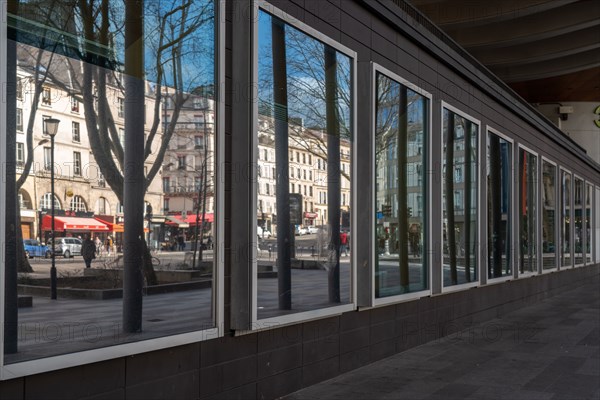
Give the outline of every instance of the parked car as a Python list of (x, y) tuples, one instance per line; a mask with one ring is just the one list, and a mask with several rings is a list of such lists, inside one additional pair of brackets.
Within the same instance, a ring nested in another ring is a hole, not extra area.
[(318, 229), (319, 230), (316, 226), (311, 225), (307, 227), (308, 233), (309, 234), (314, 234), (318, 233)]
[(265, 229), (264, 231), (260, 226), (257, 226), (257, 236), (259, 239), (266, 238), (270, 238), (272, 235), (270, 231)]
[(298, 226), (296, 229), (295, 235), (298, 236), (305, 235), (309, 233), (307, 228), (306, 227)]
[(53, 247), (54, 254), (61, 255), (65, 258), (69, 258), (75, 255), (81, 255), (82, 242), (80, 239), (71, 237), (56, 237)]
[(50, 249), (45, 245), (41, 244), (38, 240), (30, 239), (24, 239), (23, 242), (26, 256), (29, 258), (38, 257), (42, 257), (49, 258), (51, 255)]

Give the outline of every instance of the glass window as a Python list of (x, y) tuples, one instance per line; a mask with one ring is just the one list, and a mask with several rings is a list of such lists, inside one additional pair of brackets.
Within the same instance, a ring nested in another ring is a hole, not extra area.
[(70, 98), (71, 102), (71, 112), (75, 113), (79, 113), (79, 102), (75, 96), (71, 96)]
[(41, 100), (42, 105), (49, 106), (52, 104), (51, 93), (51, 89), (47, 87), (45, 87), (42, 89), (42, 93)]
[(125, 108), (124, 99), (120, 97), (118, 97), (117, 100), (117, 105), (118, 117), (120, 118), (124, 118), (124, 113)]
[[(477, 255), (478, 181), (478, 124), (444, 107), (443, 112), (443, 174), (442, 181), (443, 209), (443, 283), (444, 287), (478, 281)], [(460, 181), (456, 180), (455, 167), (462, 169)]]
[(586, 183), (585, 198), (584, 222), (585, 240), (584, 245), (585, 263), (590, 264), (592, 260), (592, 229), (591, 229), (593, 218), (592, 208), (593, 190), (593, 185)]
[(492, 279), (512, 275), (512, 218), (513, 212), (512, 207), (513, 199), (512, 183), (513, 179), (512, 168), (513, 150), (512, 143), (500, 136), (489, 131), (487, 150), (487, 195), (488, 217), (487, 247), (488, 251), (488, 278)]
[(42, 133), (45, 135), (47, 135), (47, 129), (46, 120), (50, 119), (51, 117), (52, 116), (44, 115), (42, 117)]
[(425, 180), (415, 178), (425, 161), (423, 154), (418, 154), (416, 148), (425, 144), (428, 131), (429, 99), (379, 72), (376, 76), (377, 91), (376, 99), (375, 164), (375, 195), (376, 211), (375, 244), (377, 251), (375, 270), (375, 297), (378, 298), (426, 290), (429, 282), (424, 246), (426, 231), (423, 206), (417, 199), (426, 192)]
[(110, 210), (110, 205), (107, 199), (103, 197), (100, 197), (97, 202), (96, 213), (100, 215), (110, 215), (111, 209)]
[(541, 227), (542, 231), (542, 246), (543, 270), (556, 268), (556, 228), (557, 230), (556, 221), (557, 202), (556, 199), (556, 165), (543, 160), (542, 165), (542, 223)]
[(78, 122), (72, 122), (72, 140), (75, 142), (80, 142), (80, 123)]
[(16, 108), (16, 128), (18, 132), (22, 132), (23, 130), (23, 110), (20, 108)]
[(50, 210), (52, 206), (52, 198), (54, 197), (54, 205), (55, 209), (59, 210), (61, 209), (61, 205), (60, 201), (56, 195), (54, 196), (50, 193), (45, 193), (40, 200), (40, 209), (43, 210)]
[(572, 206), (571, 195), (572, 178), (569, 172), (561, 170), (561, 240), (562, 244), (561, 249), (561, 267), (572, 266), (571, 253), (571, 223), (572, 215), (571, 210)]
[(537, 156), (523, 149), (519, 149), (519, 174), (518, 178), (519, 186), (519, 251), (519, 274), (537, 272), (537, 190), (538, 186), (537, 177)]
[(585, 213), (584, 202), (585, 190), (584, 181), (576, 176), (574, 182), (574, 213), (573, 217), (574, 221), (574, 234), (573, 239), (575, 258), (575, 265), (584, 265), (584, 225)]
[[(52, 235), (49, 210), (53, 202), (60, 211), (55, 218), (56, 236), (98, 236), (111, 242), (110, 251), (104, 251), (92, 264), (97, 275), (87, 277), (94, 289), (116, 291), (116, 299), (86, 300), (86, 307), (62, 292), (69, 285), (76, 291), (88, 290), (71, 279), (84, 271), (61, 257), (56, 258), (57, 280), (50, 282), (49, 269), (38, 263), (31, 264), (35, 273), (48, 275), (32, 283), (40, 287), (34, 296), (35, 311), (14, 307), (5, 307), (5, 315), (18, 320), (21, 331), (4, 336), (4, 361), (9, 364), (185, 333), (210, 330), (206, 337), (217, 336), (217, 300), (213, 251), (202, 245), (217, 240), (215, 226), (215, 126), (217, 75), (216, 57), (219, 19), (216, 14), (220, 1), (212, 0), (148, 2), (136, 9), (142, 3), (110, 1), (95, 2), (23, 2), (16, 15), (8, 14), (10, 38), (16, 38), (16, 51), (0, 61), (12, 64), (11, 72), (17, 70), (23, 82), (41, 82), (29, 85), (23, 101), (17, 102), (15, 93), (3, 103), (15, 115), (18, 104), (23, 122), (37, 121), (38, 128), (29, 130), (21, 124), (20, 142), (40, 144), (43, 140), (47, 147), (34, 150), (34, 162), (44, 160), (44, 167), (49, 170), (51, 151), (48, 135), (44, 136), (48, 114), (61, 122), (54, 143), (56, 163), (55, 190), (51, 193), (51, 174), (24, 170), (17, 176), (37, 195), (42, 213), (24, 214), (21, 226), (39, 226), (39, 235), (44, 241)], [(190, 290), (151, 295), (146, 287), (173, 283), (160, 270), (169, 264), (173, 269), (194, 268), (203, 276), (201, 285), (186, 274), (174, 278)], [(169, 198), (174, 216), (168, 220), (162, 212), (164, 195), (162, 178), (188, 183), (183, 188), (195, 190), (194, 183), (200, 181), (200, 190), (174, 194)], [(190, 253), (185, 260), (162, 262), (160, 253), (151, 258), (150, 249), (166, 248), (175, 242)], [(200, 99), (205, 117), (201, 132), (193, 131), (194, 114), (199, 113), (191, 106)], [(144, 200), (156, 211), (142, 220), (132, 212), (125, 218), (123, 208), (144, 210)], [(143, 32), (143, 37), (125, 38), (125, 28), (136, 22), (144, 23), (133, 31)], [(169, 144), (178, 137), (184, 138), (185, 149), (171, 150)], [(73, 362), (62, 358), (46, 362), (49, 369)], [(129, 154), (134, 160), (125, 161), (124, 144), (133, 142), (137, 144)], [(190, 211), (193, 202), (195, 218), (191, 221), (179, 219), (183, 211)], [(16, 293), (16, 274), (14, 279), (0, 281), (11, 292)], [(125, 54), (125, 46), (135, 42), (127, 51), (137, 52), (133, 63)], [(124, 72), (134, 65), (144, 68), (133, 76)], [(126, 204), (122, 198), (134, 188), (139, 188)], [(119, 270), (136, 286), (124, 285)], [(72, 142), (84, 142), (86, 149), (83, 158), (80, 147)], [(104, 215), (105, 225), (93, 218), (94, 214)], [(56, 301), (50, 298), (55, 287), (60, 287)], [(69, 220), (70, 212), (77, 212), (78, 221)], [(164, 115), (169, 115), (169, 125), (160, 124)], [(127, 257), (144, 260), (134, 265)], [(176, 170), (178, 160), (182, 165), (191, 168)], [(143, 125), (144, 116), (155, 123)], [(203, 138), (198, 149), (196, 136)], [(180, 162), (175, 151), (185, 157)], [(78, 177), (70, 181), (69, 173)], [(173, 168), (165, 167), (172, 160)]]
[(72, 211), (79, 212), (77, 211), (85, 212), (87, 211), (87, 207), (85, 201), (82, 196), (74, 195), (70, 202), (70, 210)]
[(22, 167), (24, 165), (25, 161), (25, 148), (24, 143), (17, 142), (16, 145), (16, 159), (17, 165), (18, 167)]
[(16, 92), (16, 96), (17, 100), (22, 101), (23, 99), (23, 90), (24, 92), (23, 78), (19, 78), (21, 77), (17, 78)]
[[(258, 143), (271, 145), (275, 153), (274, 161), (277, 171), (287, 171), (292, 163), (300, 163), (300, 151), (328, 160), (327, 179), (321, 188), (328, 198), (328, 218), (321, 220), (322, 228), (310, 239), (314, 250), (310, 259), (304, 259), (305, 253), (300, 249), (306, 246), (294, 232), (305, 233), (295, 229), (304, 223), (304, 202), (306, 198), (299, 183), (296, 189), (290, 181), (301, 177), (299, 168), (291, 168), (290, 174), (279, 174), (275, 186), (275, 218), (271, 226), (276, 238), (265, 244), (259, 237), (258, 256), (258, 272), (270, 254), (260, 249), (270, 248), (275, 253), (277, 278), (257, 279), (257, 320), (351, 303), (351, 265), (348, 246), (350, 232), (343, 232), (341, 213), (350, 208), (341, 204), (341, 182), (350, 182), (350, 174), (341, 171), (341, 153), (351, 151), (351, 101), (352, 59), (329, 45), (306, 34), (283, 21), (261, 10), (258, 21), (258, 111)], [(295, 267), (301, 262), (305, 265), (303, 269)]]
[(44, 154), (44, 170), (49, 171), (51, 170), (52, 166), (52, 158), (51, 147), (45, 147), (43, 148)]
[(106, 187), (106, 181), (103, 174), (102, 173), (98, 173), (98, 178), (97, 183), (99, 188), (100, 187), (102, 188)]
[(73, 152), (73, 174), (79, 176), (81, 175), (81, 153), (79, 152)]

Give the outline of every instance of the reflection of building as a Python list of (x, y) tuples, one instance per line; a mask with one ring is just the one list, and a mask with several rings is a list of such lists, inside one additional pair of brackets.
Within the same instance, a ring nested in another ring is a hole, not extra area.
[[(169, 125), (173, 125), (173, 133), (164, 160), (162, 174), (162, 189), (165, 195), (162, 207), (162, 213), (172, 215), (177, 214), (184, 220), (184, 224), (178, 224), (178, 227), (189, 227), (187, 220), (191, 219), (195, 225), (196, 215), (201, 222), (203, 212), (212, 214), (214, 210), (214, 125), (215, 121), (214, 100), (204, 93), (194, 94), (185, 94), (183, 105), (178, 111), (178, 118), (174, 121), (176, 94), (169, 90), (163, 97), (162, 124), (165, 131), (169, 130)], [(210, 225), (205, 225), (205, 230), (209, 229)]]
[[(542, 253), (554, 253), (556, 249), (555, 250), (556, 204), (555, 187), (556, 181), (556, 167), (543, 161), (542, 178), (542, 213)], [(552, 261), (552, 265), (554, 265), (554, 261)]]
[[(50, 74), (36, 94), (34, 59), (28, 46), (19, 45), (19, 55), (17, 95), (17, 141), (16, 146), (17, 178), (23, 173), (27, 158), (27, 136), (32, 135), (32, 164), (28, 175), (19, 192), (21, 211), (21, 224), (24, 238), (45, 237), (40, 221), (50, 208), (52, 200), (50, 185), (50, 138), (44, 134), (44, 120), (51, 117), (61, 120), (55, 140), (55, 204), (57, 215), (66, 214), (78, 215), (83, 218), (97, 217), (115, 225), (123, 222), (124, 216), (118, 198), (106, 181), (95, 158), (95, 151), (90, 142), (86, 125), (86, 115), (80, 85), (79, 63), (55, 54), (52, 65), (38, 68), (38, 81), (42, 80), (42, 72), (47, 67)], [(108, 111), (113, 119), (117, 135), (122, 146), (124, 142), (124, 102), (122, 92), (118, 89), (112, 72), (107, 74)], [(159, 180), (154, 179), (148, 188), (145, 199), (155, 210), (159, 210), (162, 200)], [(151, 85), (147, 85), (146, 107), (151, 107), (153, 96)], [(156, 157), (152, 154), (146, 159), (145, 168), (149, 171)], [(163, 221), (156, 214), (151, 222), (156, 230)], [(150, 130), (151, 120), (147, 115), (146, 122), (146, 132)], [(108, 233), (89, 230), (102, 237)], [(119, 233), (117, 226), (113, 233)], [(94, 110), (98, 111), (97, 101)], [(39, 100), (33, 104), (37, 95)]]
[[(413, 248), (412, 253), (416, 255), (419, 251), (417, 247), (421, 240), (421, 236), (423, 232), (423, 199), (424, 169), (423, 165), (424, 149), (424, 140), (423, 125), (419, 123), (409, 123), (406, 143), (405, 164), (399, 166), (398, 147), (398, 129), (389, 129), (384, 132), (378, 132), (376, 156), (376, 203), (378, 231), (377, 236), (383, 240), (388, 240), (388, 248), (381, 242), (378, 250), (394, 253), (399, 253), (400, 248), (399, 223), (399, 213), (402, 208), (406, 206), (407, 218), (407, 226), (402, 228), (408, 230), (408, 239)], [(406, 192), (406, 204), (401, 206), (399, 185), (404, 185)], [(400, 179), (400, 170), (404, 176)]]
[[(295, 193), (302, 196), (302, 226), (315, 226), (327, 224), (327, 167), (326, 158), (327, 137), (323, 132), (303, 127), (301, 124), (290, 123), (288, 152), (289, 158), (289, 193)], [(276, 183), (277, 165), (275, 157), (275, 143), (272, 123), (270, 119), (261, 115), (259, 119), (257, 179), (257, 224), (273, 231), (276, 224)], [(342, 212), (342, 227), (349, 227), (343, 221), (348, 218), (350, 207), (350, 142), (341, 139), (340, 146), (340, 208)]]

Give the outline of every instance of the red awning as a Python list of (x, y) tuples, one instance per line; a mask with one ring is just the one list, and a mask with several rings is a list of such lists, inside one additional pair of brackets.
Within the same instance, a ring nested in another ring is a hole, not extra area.
[[(109, 231), (111, 231), (114, 233), (123, 233), (124, 231), (124, 224), (122, 223), (111, 223), (98, 218), (95, 218), (99, 221), (107, 225), (109, 229)], [(148, 228), (144, 228), (144, 232), (148, 233), (151, 230)]]
[[(110, 231), (109, 227), (105, 223), (93, 218), (75, 217), (59, 216), (55, 216), (55, 231)], [(44, 215), (42, 222), (42, 230), (51, 230), (52, 217), (49, 215)]]
[[(184, 225), (186, 224), (191, 225), (196, 225), (196, 213), (188, 213), (185, 219), (183, 218), (181, 214), (171, 215), (167, 216), (167, 220), (166, 225)], [(205, 222), (214, 222), (214, 213), (205, 213)], [(202, 222), (202, 212), (198, 216), (200, 223)]]
[[(192, 213), (188, 213), (185, 222), (192, 225), (196, 224), (196, 214)], [(205, 213), (205, 221), (208, 222), (213, 222), (214, 218), (213, 213)], [(198, 218), (199, 222), (202, 222), (202, 213), (198, 213)]]
[(114, 223), (108, 222), (98, 218), (96, 218), (98, 221), (108, 226), (109, 230), (115, 233), (122, 232), (124, 232), (124, 225), (121, 223)]

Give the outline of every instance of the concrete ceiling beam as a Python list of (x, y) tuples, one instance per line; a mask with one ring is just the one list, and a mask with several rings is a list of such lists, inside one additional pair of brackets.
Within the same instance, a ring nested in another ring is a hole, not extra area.
[(492, 23), (510, 20), (518, 17), (522, 17), (560, 7), (576, 2), (577, 0), (507, 0), (492, 2), (484, 2), (476, 0), (440, 0), (436, 1), (424, 0), (416, 0), (411, 2), (430, 18), (435, 21), (438, 26), (445, 30), (453, 30), (474, 27)]
[(508, 47), (491, 49), (487, 48), (475, 49), (471, 51), (471, 54), (488, 67), (505, 66), (515, 66), (534, 62), (547, 61), (567, 56), (573, 56), (591, 50), (600, 48), (600, 30), (597, 26), (542, 40), (536, 42), (517, 45)]
[(497, 48), (529, 43), (555, 37), (576, 31), (592, 27), (600, 27), (600, 2), (586, 1), (571, 4), (551, 10), (509, 20), (475, 27), (453, 30), (445, 30), (449, 35), (468, 51), (472, 51), (478, 48)]
[(544, 61), (526, 64), (519, 66), (504, 67), (504, 66), (489, 68), (493, 73), (506, 82), (517, 82), (545, 78), (562, 75), (585, 70), (600, 66), (600, 53), (596, 50), (591, 50), (577, 55), (577, 57), (567, 56), (556, 59), (551, 62)]

